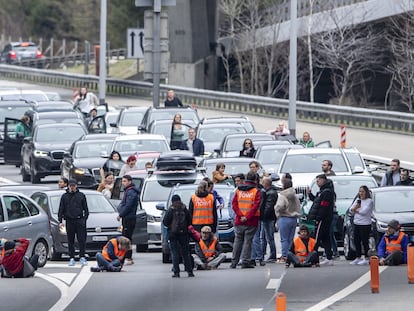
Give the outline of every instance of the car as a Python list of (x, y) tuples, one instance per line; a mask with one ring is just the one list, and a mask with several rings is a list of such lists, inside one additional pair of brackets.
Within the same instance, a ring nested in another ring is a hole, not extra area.
[(123, 107), (119, 113), (117, 120), (110, 122), (111, 133), (135, 134), (139, 132), (138, 128), (142, 122), (143, 118), (149, 107)]
[(220, 148), (220, 144), (227, 135), (232, 134), (242, 134), (246, 133), (246, 129), (240, 124), (232, 123), (220, 123), (218, 124), (200, 124), (197, 128), (196, 132), (199, 139), (203, 141), (205, 149), (205, 156), (212, 156), (216, 150)]
[(35, 43), (31, 42), (10, 42), (4, 46), (4, 48), (1, 54), (1, 61), (8, 64), (12, 64), (19, 63), (25, 60), (39, 60), (43, 58), (43, 55), (39, 47)]
[(68, 179), (76, 179), (78, 183), (78, 188), (85, 188), (96, 189), (101, 180), (100, 169), (102, 167), (110, 153), (114, 138), (113, 139), (81, 140), (74, 142), (69, 151), (64, 153), (60, 168), (62, 176)]
[(32, 107), (33, 111), (41, 112), (60, 111), (75, 111), (72, 103), (67, 101), (59, 100), (60, 101), (54, 100), (50, 100), (48, 101), (38, 101), (32, 102)]
[[(104, 114), (104, 118), (106, 125), (115, 124), (116, 124), (117, 121), (119, 117), (119, 113), (121, 113), (117, 110), (115, 111), (109, 111)], [(111, 126), (107, 126), (106, 129), (106, 133), (112, 133), (112, 129), (113, 130)]]
[(140, 152), (136, 154), (136, 165), (135, 165), (138, 170), (142, 170), (146, 169), (146, 163), (150, 162), (153, 163), (159, 157), (161, 153), (157, 152)]
[(225, 168), (225, 174), (231, 175), (234, 177), (240, 173), (246, 174), (250, 170), (249, 166), (250, 162), (256, 160), (252, 158), (242, 157), (235, 157), (233, 158), (230, 157), (226, 158), (206, 158), (201, 160), (198, 167), (203, 167), (206, 172), (207, 176), (212, 177), (212, 173), (216, 170), (216, 165), (219, 163), (224, 163), (226, 167)]
[(163, 153), (171, 150), (165, 137), (161, 135), (149, 134), (138, 134), (130, 135), (121, 135), (115, 138), (112, 146), (111, 151), (116, 151), (120, 153), (122, 158), (127, 159), (129, 156), (139, 152), (147, 151), (158, 152)]
[[(348, 208), (354, 200), (361, 186), (364, 185), (371, 189), (378, 187), (378, 184), (376, 180), (373, 176), (355, 175), (346, 175), (342, 176), (330, 176), (328, 177), (333, 183), (336, 196), (335, 206), (339, 217), (335, 229), (335, 236), (338, 244), (342, 244), (344, 239), (343, 230), (344, 219)], [(307, 225), (310, 230), (314, 232), (315, 225), (314, 221), (308, 219), (308, 215), (313, 202), (305, 195), (302, 202), (301, 201), (302, 212), (298, 223)], [(310, 185), (311, 191), (315, 196), (319, 189), (314, 179)]]
[(33, 130), (32, 137), (24, 138), (23, 145), (21, 149), (21, 159), (22, 157), (21, 172), (23, 181), (30, 181), (33, 183), (40, 183), (41, 178), (51, 175), (61, 175), (60, 166), (64, 153), (68, 151), (72, 144), (81, 137), (87, 133), (85, 127), (80, 124), (60, 123), (58, 124), (38, 124)]
[(49, 100), (46, 93), (40, 90), (33, 90), (25, 89), (23, 90), (20, 89), (16, 90), (4, 90), (0, 91), (0, 99), (3, 100), (25, 100), (33, 102), (40, 101), (45, 101)]
[(242, 150), (244, 140), (249, 139), (253, 141), (253, 145), (255, 146), (256, 142), (261, 141), (269, 141), (274, 142), (274, 135), (263, 133), (246, 133), (242, 134), (238, 133), (236, 134), (229, 134), (225, 136), (221, 142), (220, 147), (214, 151), (214, 156), (219, 157), (235, 157), (239, 156), (240, 150)]
[(34, 127), (38, 124), (62, 123), (77, 123), (85, 125), (84, 119), (82, 114), (76, 111), (72, 110), (73, 111), (44, 111), (40, 112), (35, 110), (31, 115), (32, 121), (32, 127)]
[[(217, 226), (219, 240), (224, 252), (230, 252), (233, 250), (234, 236), (234, 229), (232, 221), (230, 218), (228, 207), (231, 192), (234, 190), (234, 186), (230, 184), (214, 184), (214, 190), (224, 198), (224, 208), (218, 211), (218, 228)], [(183, 203), (188, 207), (191, 197), (197, 188), (197, 184), (188, 184), (184, 185), (180, 184), (172, 188), (169, 195), (168, 200), (157, 205), (156, 208), (162, 211), (162, 216), (164, 216), (165, 212), (171, 205), (171, 199), (173, 195), (179, 195)], [(170, 250), (167, 235), (167, 228), (162, 225), (162, 262), (165, 263), (170, 262)]]
[[(156, 120), (150, 123), (147, 133), (152, 134), (156, 134), (163, 135), (167, 140), (169, 144), (171, 140), (172, 128), (172, 121), (170, 120)], [(182, 140), (184, 140), (188, 139), (188, 129), (196, 127), (196, 123), (195, 125), (192, 120), (182, 120), (182, 129), (184, 133)]]
[(233, 117), (226, 116), (222, 117), (215, 117), (203, 118), (200, 123), (202, 124), (223, 123), (238, 123), (244, 126), (245, 128), (247, 133), (256, 133), (255, 128), (253, 124), (249, 119), (247, 116)]
[[(102, 251), (103, 246), (112, 238), (121, 236), (122, 226), (117, 220), (118, 213), (114, 207), (106, 197), (102, 193), (92, 190), (82, 190), (86, 197), (89, 213), (87, 221), (86, 253), (91, 257), (95, 256), (96, 252)], [(53, 259), (60, 259), (63, 254), (67, 254), (68, 250), (66, 228), (59, 228), (58, 213), (61, 197), (65, 190), (48, 190), (46, 191), (37, 191), (30, 196), (47, 214), (50, 220), (50, 228), (53, 238)], [(138, 207), (137, 214), (137, 221), (132, 239), (132, 243), (138, 245), (138, 249), (145, 248), (147, 240), (146, 225), (146, 212)]]
[[(23, 184), (19, 184), (18, 183), (14, 184), (0, 185), (0, 191), (11, 191), (23, 194), (30, 197), (34, 192), (39, 191), (48, 190), (53, 189), (50, 187), (41, 185)], [(58, 188), (56, 184), (54, 188)]]
[(1, 237), (8, 240), (12, 240), (24, 237), (31, 240), (29, 247), (26, 253), (29, 257), (35, 254), (39, 255), (39, 259), (38, 266), (41, 267), (45, 265), (47, 261), (52, 255), (53, 247), (53, 243), (48, 216), (31, 198), (21, 193), (0, 189), (0, 223)]
[[(392, 220), (395, 219), (399, 221), (401, 229), (400, 230), (405, 232), (409, 236), (409, 240), (414, 244), (414, 211), (413, 207), (414, 193), (414, 186), (393, 186), (391, 187), (382, 187), (370, 189), (373, 203), (373, 209), (370, 242), (369, 240), (370, 249), (376, 249), (382, 237), (386, 231), (388, 223)], [(343, 230), (344, 238), (344, 254), (346, 259), (352, 260), (356, 258), (355, 250), (353, 224), (353, 217), (348, 208), (345, 217)], [(353, 202), (349, 206), (350, 208)]]
[(301, 145), (295, 145), (288, 143), (285, 141), (275, 141), (275, 144), (263, 145), (259, 146), (256, 150), (254, 158), (261, 163), (263, 170), (270, 174), (277, 173), (281, 160), (286, 151), (290, 149), (301, 149), (305, 148)]

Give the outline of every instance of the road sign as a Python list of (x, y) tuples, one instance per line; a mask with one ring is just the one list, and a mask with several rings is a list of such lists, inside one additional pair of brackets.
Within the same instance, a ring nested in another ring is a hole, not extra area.
[(128, 28), (127, 31), (127, 58), (144, 58), (144, 29), (132, 28)]

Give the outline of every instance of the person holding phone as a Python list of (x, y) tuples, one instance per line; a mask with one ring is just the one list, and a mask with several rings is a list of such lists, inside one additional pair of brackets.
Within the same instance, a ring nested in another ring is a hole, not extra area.
[[(356, 251), (356, 259), (349, 264), (353, 265), (367, 265), (369, 262), (368, 258), (369, 244), (369, 238), (371, 230), (371, 217), (373, 210), (373, 204), (370, 192), (367, 186), (364, 185), (359, 188), (357, 198), (352, 205), (350, 209), (354, 216), (354, 239)], [(364, 255), (364, 259), (362, 259), (362, 247), (363, 245)]]

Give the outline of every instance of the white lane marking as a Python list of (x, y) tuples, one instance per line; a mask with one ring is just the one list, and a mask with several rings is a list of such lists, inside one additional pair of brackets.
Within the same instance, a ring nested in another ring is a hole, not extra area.
[[(328, 307), (338, 301), (344, 298), (360, 288), (370, 281), (370, 271), (367, 272), (367, 273), (363, 275), (358, 279), (345, 288), (330, 297), (307, 309), (304, 311), (319, 311), (324, 309)], [(387, 267), (382, 266), (380, 267), (379, 268), (379, 273), (382, 273), (385, 269), (386, 271)]]
[(266, 289), (276, 289), (280, 287), (281, 279), (279, 278), (277, 279), (269, 279), (269, 281), (266, 287)]
[(3, 177), (0, 177), (0, 184), (10, 185), (17, 184), (19, 184), (11, 180), (7, 179)]
[(76, 297), (92, 276), (92, 273), (88, 267), (83, 267), (78, 276), (75, 280), (71, 286), (67, 286), (64, 282), (50, 276), (40, 273), (36, 273), (36, 275), (42, 278), (56, 286), (61, 292), (61, 296), (59, 300), (55, 304), (55, 305), (50, 308), (49, 311), (56, 311), (65, 310)]
[(75, 266), (77, 265), (73, 266), (68, 266), (68, 264), (62, 264), (50, 263), (46, 263), (46, 265), (41, 269), (50, 268), (60, 268), (77, 269), (81, 269), (82, 267), (81, 265)]
[(50, 273), (52, 274), (47, 274), (50, 276), (60, 280), (67, 284), (69, 287), (70, 285), (77, 274), (78, 273)]
[(248, 309), (248, 311), (261, 311), (264, 309), (262, 308), (252, 308)]

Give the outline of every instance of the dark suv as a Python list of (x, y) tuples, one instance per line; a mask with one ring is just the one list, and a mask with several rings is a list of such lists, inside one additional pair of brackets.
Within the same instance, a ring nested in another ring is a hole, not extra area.
[(6, 62), (4, 63), (10, 64), (19, 63), (25, 60), (38, 60), (43, 58), (43, 55), (39, 48), (35, 43), (31, 42), (11, 42), (6, 45), (1, 53), (1, 62)]

